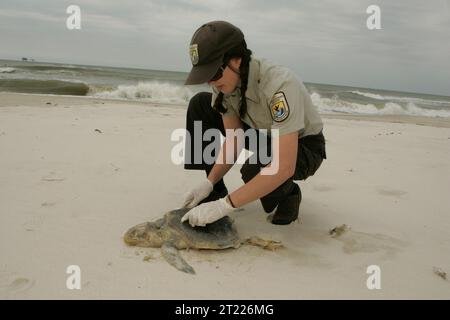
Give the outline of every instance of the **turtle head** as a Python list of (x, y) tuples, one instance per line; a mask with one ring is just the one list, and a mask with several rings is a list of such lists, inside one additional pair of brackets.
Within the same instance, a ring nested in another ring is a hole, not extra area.
[(139, 224), (131, 228), (125, 233), (124, 238), (124, 242), (128, 245), (132, 246), (145, 247), (161, 247), (163, 241), (160, 230), (160, 226), (154, 223), (147, 222), (145, 223)]

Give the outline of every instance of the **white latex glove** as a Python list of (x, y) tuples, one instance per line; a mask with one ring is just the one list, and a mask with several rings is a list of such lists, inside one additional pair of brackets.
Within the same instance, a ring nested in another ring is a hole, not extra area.
[(194, 208), (189, 211), (182, 217), (181, 222), (188, 220), (192, 227), (197, 226), (204, 226), (207, 224), (214, 222), (231, 213), (235, 209), (227, 202), (226, 197), (215, 201), (204, 203)]
[(206, 179), (199, 184), (188, 192), (184, 197), (182, 208), (191, 208), (195, 207), (198, 203), (204, 199), (210, 194), (213, 189), (213, 184), (207, 179)]

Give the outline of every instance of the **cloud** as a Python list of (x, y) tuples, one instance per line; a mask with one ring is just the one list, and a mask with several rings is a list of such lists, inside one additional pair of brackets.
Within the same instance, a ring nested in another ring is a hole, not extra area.
[[(287, 0), (281, 1), (239, 0), (185, 0), (137, 0), (125, 3), (118, 0), (76, 0), (82, 11), (82, 30), (72, 32), (65, 29), (66, 9), (73, 1), (42, 0), (38, 2), (19, 0), (3, 0), (0, 6), (0, 37), (2, 41), (0, 55), (20, 55), (26, 49), (36, 56), (58, 57), (62, 60), (72, 63), (112, 64), (126, 66), (187, 71), (190, 67), (187, 49), (193, 32), (203, 23), (213, 20), (226, 20), (238, 26), (244, 31), (249, 45), (256, 56), (269, 58), (290, 67), (306, 80), (318, 82), (327, 82), (408, 90), (449, 92), (450, 75), (447, 55), (450, 51), (450, 0), (433, 0), (425, 2), (417, 0), (404, 1), (376, 0), (381, 9), (382, 30), (371, 31), (366, 28), (367, 6), (374, 4), (372, 0), (315, 1), (311, 0)], [(448, 80), (447, 86), (442, 83)]]
[(10, 18), (20, 20), (36, 20), (46, 22), (60, 22), (65, 20), (62, 16), (55, 16), (44, 13), (32, 11), (26, 11), (10, 9), (1, 9), (0, 7), (0, 17), (5, 18)]

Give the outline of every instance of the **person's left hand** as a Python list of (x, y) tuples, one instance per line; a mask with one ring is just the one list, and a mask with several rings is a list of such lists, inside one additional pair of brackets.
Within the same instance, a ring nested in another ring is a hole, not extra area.
[(189, 222), (192, 227), (197, 226), (205, 226), (210, 223), (214, 222), (231, 213), (234, 209), (226, 200), (226, 198), (222, 198), (215, 201), (204, 203), (194, 208), (189, 211), (182, 217), (181, 222), (189, 220)]

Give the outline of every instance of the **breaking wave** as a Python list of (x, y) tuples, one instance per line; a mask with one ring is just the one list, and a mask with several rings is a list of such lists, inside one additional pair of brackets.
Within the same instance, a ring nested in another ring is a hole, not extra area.
[(375, 104), (362, 104), (341, 100), (337, 98), (330, 99), (321, 97), (317, 92), (312, 92), (311, 97), (314, 104), (318, 107), (320, 112), (327, 113), (327, 112), (334, 113), (362, 114), (369, 115), (411, 115), (416, 116), (439, 117), (450, 117), (450, 110), (442, 110), (426, 109), (419, 107), (412, 102), (408, 102), (404, 105), (393, 102), (383, 102)]
[(155, 81), (150, 82), (140, 82), (136, 85), (119, 85), (116, 89), (100, 92), (96, 92), (96, 89), (92, 90), (92, 94), (94, 97), (119, 99), (136, 100), (165, 103), (181, 103), (183, 104), (189, 101), (193, 94), (191, 90), (182, 86), (168, 83), (163, 83)]
[(407, 102), (415, 103), (431, 105), (437, 106), (444, 105), (448, 105), (449, 101), (434, 100), (417, 98), (409, 97), (385, 96), (367, 92), (363, 92), (359, 91), (355, 90), (357, 91), (348, 91), (351, 93), (377, 100), (384, 101), (388, 100), (392, 101), (403, 102), (409, 103)]
[(11, 67), (0, 67), (0, 73), (12, 73), (16, 71), (16, 69)]

